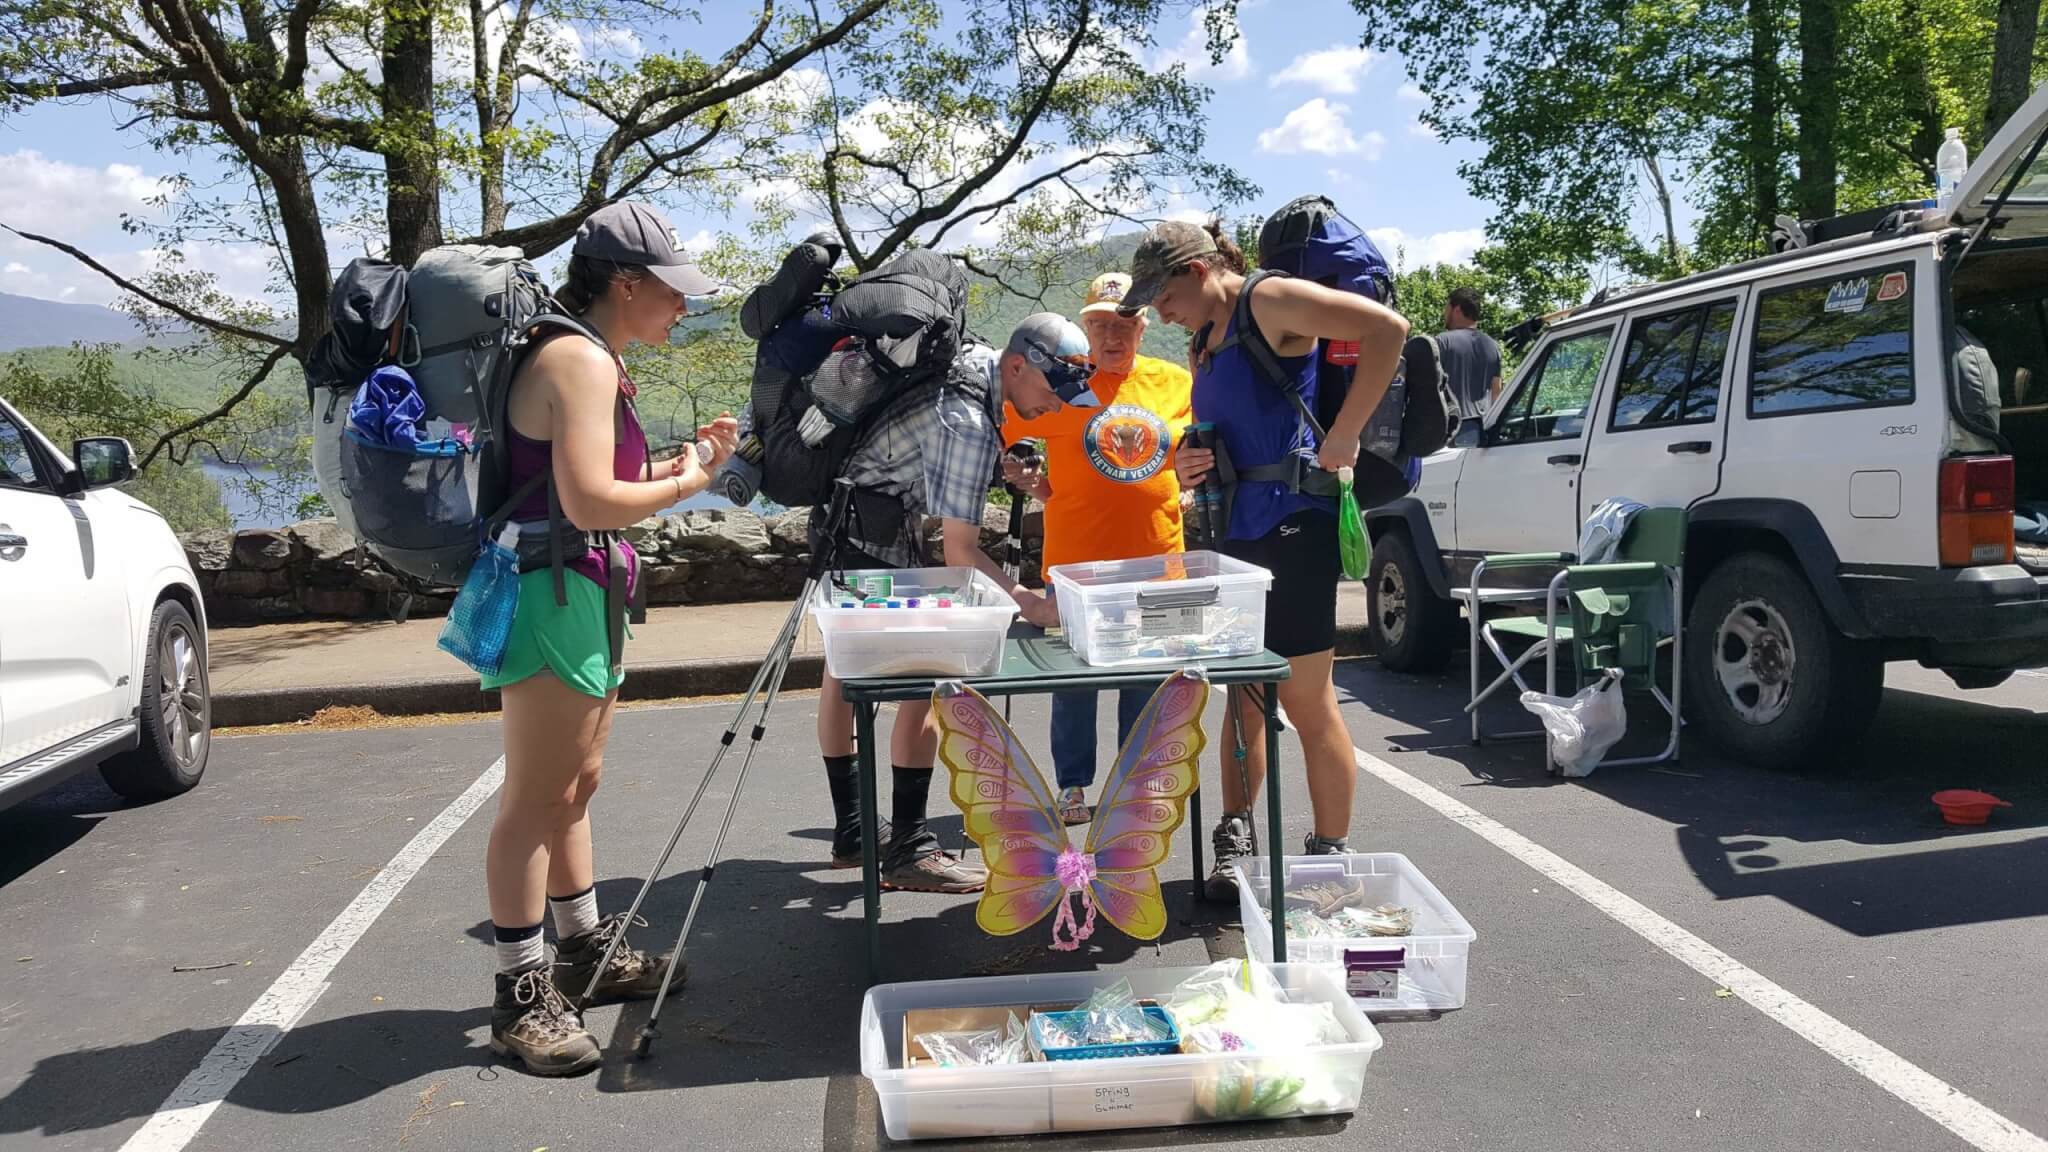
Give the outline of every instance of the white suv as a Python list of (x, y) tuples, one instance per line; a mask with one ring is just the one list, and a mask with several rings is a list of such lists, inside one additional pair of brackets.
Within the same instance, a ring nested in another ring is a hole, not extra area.
[(1835, 220), (1812, 231), (1850, 233), (1728, 268), (1595, 301), (1546, 329), (1484, 420), (1467, 423), (1449, 448), (1426, 459), (1417, 491), (1368, 515), (1376, 546), (1368, 590), (1377, 650), (1396, 670), (1440, 665), (1462, 632), (1450, 594), (1487, 553), (1573, 552), (1584, 517), (1610, 496), (1689, 509), (1685, 565), (1687, 718), (1722, 748), (1758, 763), (1788, 765), (1856, 735), (1879, 704), (1884, 661), (1910, 659), (1947, 671), (1963, 687), (1993, 686), (2018, 668), (2048, 666), (2048, 161), (2041, 152), (2048, 88), (2041, 90), (1993, 140), (1960, 187), (1952, 213), (1909, 213), (1851, 228)]
[(110, 787), (132, 799), (156, 799), (181, 793), (196, 784), (205, 768), (210, 741), (205, 620), (198, 584), (178, 540), (159, 513), (113, 487), (134, 476), (129, 444), (113, 437), (76, 440), (70, 458), (0, 399), (0, 808), (16, 803), (84, 768), (97, 765)]

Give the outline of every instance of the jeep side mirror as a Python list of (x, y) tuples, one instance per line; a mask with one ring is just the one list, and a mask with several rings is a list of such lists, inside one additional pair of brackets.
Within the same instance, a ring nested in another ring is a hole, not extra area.
[(121, 484), (133, 479), (136, 473), (131, 445), (126, 439), (115, 437), (93, 437), (74, 440), (72, 456), (78, 467), (85, 488), (98, 488)]

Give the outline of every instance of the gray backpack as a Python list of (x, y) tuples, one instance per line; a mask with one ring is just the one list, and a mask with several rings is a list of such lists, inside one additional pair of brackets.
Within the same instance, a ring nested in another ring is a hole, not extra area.
[(396, 365), (409, 373), (425, 406), (420, 426), (433, 432), (417, 446), (384, 444), (350, 426), (350, 399), (366, 384), (360, 379), (328, 382), (335, 395), (313, 397), (314, 458), (323, 493), (342, 523), (390, 567), (432, 584), (459, 585), (486, 538), (548, 477), (538, 477), (517, 492), (509, 490), (505, 437), (507, 396), (514, 372), (538, 331), (559, 326), (598, 339), (581, 321), (554, 313), (551, 298), (534, 268), (517, 248), (452, 245), (428, 250), (411, 267), (404, 285), (404, 306), (389, 334), (383, 365)]

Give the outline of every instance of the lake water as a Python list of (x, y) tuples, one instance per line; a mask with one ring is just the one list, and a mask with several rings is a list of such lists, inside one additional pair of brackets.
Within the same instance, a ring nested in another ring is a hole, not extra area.
[[(291, 486), (279, 484), (275, 473), (265, 469), (238, 467), (212, 462), (203, 465), (203, 471), (219, 485), (224, 504), (236, 529), (282, 527), (299, 518), (293, 512), (300, 499), (316, 489), (310, 479), (303, 485)], [(706, 492), (662, 511), (666, 515), (688, 509), (728, 509), (734, 507), (725, 497)], [(767, 511), (757, 499), (755, 511)]]

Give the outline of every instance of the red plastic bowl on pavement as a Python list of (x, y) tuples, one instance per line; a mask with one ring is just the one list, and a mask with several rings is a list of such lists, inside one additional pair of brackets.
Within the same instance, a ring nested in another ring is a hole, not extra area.
[(1935, 793), (1931, 800), (1939, 807), (1946, 822), (1955, 825), (1984, 825), (1994, 807), (2011, 807), (2010, 803), (1984, 792), (1972, 790), (1954, 789)]

